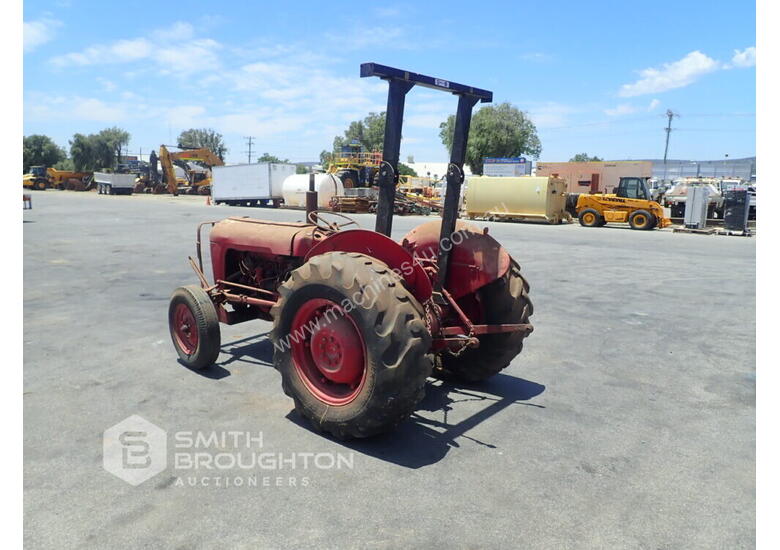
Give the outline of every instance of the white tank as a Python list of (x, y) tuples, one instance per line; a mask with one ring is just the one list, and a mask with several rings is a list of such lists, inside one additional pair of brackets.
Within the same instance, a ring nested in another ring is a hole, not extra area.
[[(295, 174), (287, 177), (282, 184), (282, 195), (286, 206), (305, 208), (306, 204), (306, 193), (309, 189), (309, 174)], [(318, 194), (318, 209), (328, 209), (332, 197), (344, 194), (344, 189), (341, 180), (333, 174), (315, 174), (315, 189)]]

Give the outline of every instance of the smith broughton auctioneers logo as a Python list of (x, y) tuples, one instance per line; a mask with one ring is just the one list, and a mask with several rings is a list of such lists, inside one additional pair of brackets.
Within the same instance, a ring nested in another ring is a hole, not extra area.
[[(312, 483), (309, 475), (295, 475), (301, 471), (308, 474), (313, 470), (354, 470), (354, 453), (307, 452), (273, 453), (263, 451), (264, 436), (262, 431), (178, 431), (173, 433), (173, 486), (228, 487), (305, 487)], [(103, 437), (103, 465), (105, 470), (133, 486), (138, 486), (168, 468), (168, 435), (166, 431), (138, 415), (133, 415), (106, 430)], [(273, 473), (277, 475), (257, 475)]]

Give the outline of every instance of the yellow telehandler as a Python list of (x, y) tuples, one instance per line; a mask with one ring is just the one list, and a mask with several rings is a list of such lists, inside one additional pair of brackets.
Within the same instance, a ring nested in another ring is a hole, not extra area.
[(673, 222), (664, 216), (664, 211), (660, 204), (652, 200), (645, 178), (633, 177), (622, 177), (613, 194), (579, 194), (576, 203), (576, 212), (581, 225), (588, 227), (601, 227), (610, 222), (628, 223), (632, 229), (641, 230), (647, 230), (667, 227)]

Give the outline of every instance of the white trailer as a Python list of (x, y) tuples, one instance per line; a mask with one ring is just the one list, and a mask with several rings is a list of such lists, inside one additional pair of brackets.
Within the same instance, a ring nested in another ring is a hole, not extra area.
[(106, 194), (110, 195), (117, 194), (124, 194), (128, 195), (132, 194), (135, 183), (136, 174), (126, 174), (110, 173), (94, 172), (94, 180), (99, 194)]
[(285, 179), (296, 172), (296, 166), (291, 164), (269, 163), (255, 163), (224, 166), (216, 166), (212, 168), (212, 187), (211, 191), (214, 204), (220, 204), (254, 206), (269, 206), (278, 207), (283, 201), (282, 185)]

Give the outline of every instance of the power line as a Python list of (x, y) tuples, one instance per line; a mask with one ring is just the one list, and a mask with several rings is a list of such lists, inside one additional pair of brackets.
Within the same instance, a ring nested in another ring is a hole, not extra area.
[(254, 138), (254, 136), (245, 136), (247, 137), (243, 138), (247, 140), (248, 149), (249, 150), (245, 151), (248, 155), (248, 163), (251, 164), (252, 162), (252, 146)]

